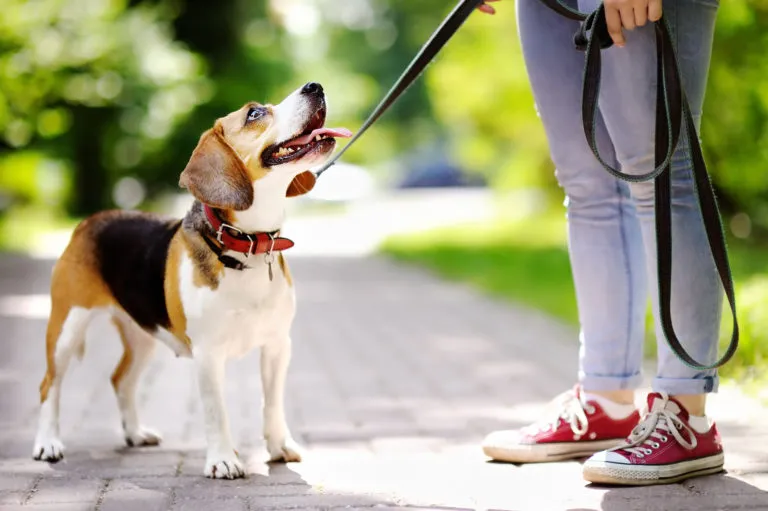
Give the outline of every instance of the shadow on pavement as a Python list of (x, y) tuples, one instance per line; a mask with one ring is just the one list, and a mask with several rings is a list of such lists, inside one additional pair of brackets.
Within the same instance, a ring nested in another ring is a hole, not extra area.
[(590, 484), (585, 488), (595, 490), (606, 490), (598, 507), (584, 507), (570, 508), (566, 511), (658, 511), (695, 509), (691, 503), (696, 502), (695, 510), (719, 510), (723, 511), (747, 509), (768, 509), (768, 492), (739, 479), (733, 477), (725, 473), (693, 479), (675, 484), (652, 487), (653, 493), (649, 492), (649, 487), (622, 487)]

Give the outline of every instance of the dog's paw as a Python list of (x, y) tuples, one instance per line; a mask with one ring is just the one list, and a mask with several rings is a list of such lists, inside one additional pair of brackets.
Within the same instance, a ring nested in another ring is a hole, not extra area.
[(281, 442), (267, 442), (267, 447), (270, 457), (270, 462), (300, 462), (302, 459), (302, 449), (292, 438), (288, 438)]
[(60, 461), (64, 455), (64, 447), (61, 441), (56, 438), (47, 438), (45, 439), (40, 439), (35, 442), (33, 453), (33, 458), (36, 460), (52, 462), (54, 463)]
[(125, 431), (125, 438), (126, 444), (130, 447), (135, 447), (156, 446), (160, 444), (162, 440), (161, 435), (155, 431), (149, 428), (139, 427), (138, 429), (132, 432)]
[(205, 466), (204, 475), (209, 478), (218, 479), (235, 479), (245, 477), (245, 469), (234, 451), (230, 456), (208, 456)]

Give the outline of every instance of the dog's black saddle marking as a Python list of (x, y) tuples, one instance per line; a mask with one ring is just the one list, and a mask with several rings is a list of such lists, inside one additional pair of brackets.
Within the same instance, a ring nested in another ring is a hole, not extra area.
[(110, 218), (97, 233), (96, 242), (101, 275), (118, 302), (140, 326), (149, 331), (154, 331), (158, 327), (169, 328), (170, 322), (165, 300), (164, 281), (168, 252), (171, 240), (181, 225), (181, 221), (168, 221), (148, 215), (125, 215), (127, 216)]

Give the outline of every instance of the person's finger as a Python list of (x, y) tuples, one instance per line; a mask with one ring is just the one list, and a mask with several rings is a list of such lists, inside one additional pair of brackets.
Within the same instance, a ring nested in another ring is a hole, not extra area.
[[(496, 13), (495, 9), (491, 6), (484, 3), (477, 7), (479, 11), (489, 14), (494, 14)], [(485, 0), (488, 1), (495, 1), (493, 0)]]
[(621, 47), (625, 46), (625, 41), (622, 30), (622, 23), (619, 10), (611, 6), (605, 5), (605, 14), (608, 33), (616, 46)]
[(646, 24), (647, 20), (648, 9), (644, 2), (640, 2), (640, 5), (634, 5), (634, 17), (635, 25), (638, 27), (644, 26)]
[(662, 0), (650, 0), (648, 4), (648, 19), (653, 22), (657, 21), (661, 18), (662, 14)]
[(620, 12), (621, 23), (624, 28), (628, 30), (634, 30), (635, 26), (635, 19), (634, 10), (631, 6), (621, 7)]

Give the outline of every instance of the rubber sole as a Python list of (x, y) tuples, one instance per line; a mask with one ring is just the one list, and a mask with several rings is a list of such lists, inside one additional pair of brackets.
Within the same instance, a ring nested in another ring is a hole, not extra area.
[(522, 445), (511, 448), (489, 445), (483, 445), (484, 454), (496, 461), (512, 463), (530, 463), (551, 462), (588, 457), (598, 452), (616, 447), (625, 443), (625, 438), (594, 441), (585, 441), (569, 443), (557, 443)]
[(583, 470), (583, 476), (586, 481), (597, 484), (603, 484), (629, 486), (640, 486), (676, 483), (690, 478), (719, 473), (723, 471), (724, 455), (721, 453), (716, 455), (663, 466), (651, 465), (634, 465), (602, 462), (596, 463), (585, 462)]

